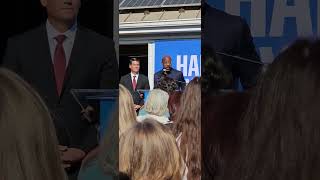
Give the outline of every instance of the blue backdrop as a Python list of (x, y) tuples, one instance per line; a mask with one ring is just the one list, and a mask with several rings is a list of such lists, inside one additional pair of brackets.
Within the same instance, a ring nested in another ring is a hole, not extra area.
[(298, 37), (315, 37), (320, 29), (320, 24), (316, 21), (320, 21), (320, 11), (319, 13), (320, 5), (318, 0), (244, 0), (207, 0), (208, 4), (234, 15), (240, 15), (247, 20), (247, 22), (251, 28), (251, 30), (257, 50), (263, 61), (270, 62), (278, 54), (280, 50), (288, 45)]
[(198, 39), (194, 39), (190, 40), (181, 40), (159, 41), (155, 41), (155, 72), (162, 70), (162, 56), (168, 55), (172, 57), (172, 67), (180, 71), (182, 71), (186, 81), (187, 82), (191, 81), (195, 76), (200, 76), (201, 68), (201, 41)]

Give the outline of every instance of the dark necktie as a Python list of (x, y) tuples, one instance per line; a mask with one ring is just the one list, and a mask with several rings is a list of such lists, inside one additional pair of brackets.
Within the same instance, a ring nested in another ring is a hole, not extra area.
[(55, 37), (57, 43), (54, 55), (54, 68), (56, 84), (58, 94), (60, 97), (62, 89), (65, 75), (66, 67), (66, 61), (65, 52), (63, 47), (63, 43), (66, 38), (66, 36), (64, 35), (60, 35)]
[(132, 83), (134, 92), (136, 89), (136, 84), (137, 86), (136, 77), (134, 74), (133, 78), (133, 82)]

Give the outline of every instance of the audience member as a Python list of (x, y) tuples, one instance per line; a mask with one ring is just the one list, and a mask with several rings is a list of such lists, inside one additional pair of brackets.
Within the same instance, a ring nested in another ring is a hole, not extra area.
[(144, 122), (138, 123), (132, 128), (125, 132), (120, 139), (119, 167), (121, 172), (125, 173), (133, 180), (181, 180), (181, 174), (182, 160), (174, 137), (169, 129), (155, 120), (153, 119), (146, 119)]
[(0, 175), (0, 179), (9, 180), (66, 180), (66, 175), (63, 170), (60, 158), (57, 139), (52, 119), (51, 119), (49, 111), (39, 95), (23, 80), (14, 73), (2, 68), (0, 68), (0, 125), (0, 136), (1, 140), (0, 151), (0, 167), (1, 171)]
[(168, 107), (170, 116), (170, 120), (174, 122), (176, 117), (176, 115), (179, 110), (180, 105), (180, 101), (182, 93), (181, 91), (175, 91), (171, 93), (169, 97), (168, 103)]
[(218, 178), (221, 174), (221, 172), (228, 163), (232, 163), (239, 150), (239, 134), (237, 130), (239, 126), (239, 121), (247, 107), (250, 93), (243, 93), (231, 91), (225, 91), (224, 89), (231, 81), (232, 77), (225, 69), (221, 61), (218, 59), (213, 50), (209, 50), (204, 47), (202, 48), (204, 65), (203, 72), (201, 79), (202, 94), (201, 103), (201, 139), (203, 143), (201, 148), (202, 160), (202, 179), (208, 179), (212, 180)]
[(201, 90), (200, 79), (196, 77), (188, 84), (181, 98), (181, 104), (176, 116), (176, 121), (173, 130), (178, 142), (182, 156), (187, 166), (185, 170), (184, 179), (197, 180), (201, 180)]
[(201, 83), (202, 92), (205, 93), (217, 94), (223, 89), (226, 87), (230, 87), (231, 86), (232, 78), (232, 74), (228, 71), (227, 71), (222, 62), (216, 55), (215, 51), (212, 49), (208, 47), (204, 46), (203, 48), (202, 46), (202, 54), (203, 66), (204, 66), (202, 70)]
[(231, 167), (226, 169), (222, 179), (239, 180), (305, 180), (318, 179), (320, 166), (320, 150), (319, 133), (320, 125), (319, 116), (320, 96), (319, 92), (320, 88), (319, 84), (320, 80), (320, 41), (298, 40), (287, 49), (280, 54), (269, 67), (259, 83), (256, 89), (245, 116), (243, 120), (240, 124), (241, 140), (241, 147), (240, 154)]
[(120, 110), (119, 111), (119, 135), (120, 135), (125, 131), (135, 124), (137, 121), (136, 110), (135, 112), (134, 106), (133, 99), (129, 91), (124, 86), (120, 84), (119, 87), (119, 92), (120, 96), (119, 105)]
[(202, 179), (214, 180), (220, 176), (223, 170), (229, 163), (233, 163), (234, 158), (238, 155), (239, 149), (239, 135), (238, 131), (240, 120), (247, 108), (249, 100), (249, 93), (232, 92), (217, 95), (209, 94), (202, 94), (203, 97), (201, 101), (201, 139), (203, 143), (201, 148), (202, 160)]
[(142, 110), (137, 118), (138, 121), (140, 122), (146, 119), (151, 118), (155, 119), (159, 122), (163, 124), (167, 124), (172, 122), (169, 119), (168, 101), (169, 97), (168, 93), (165, 92), (165, 91), (158, 89), (152, 89), (154, 90), (150, 91), (148, 98)]

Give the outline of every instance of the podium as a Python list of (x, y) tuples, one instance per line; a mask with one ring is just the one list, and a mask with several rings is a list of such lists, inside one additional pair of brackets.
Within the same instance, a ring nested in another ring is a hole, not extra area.
[(83, 111), (85, 109), (87, 105), (91, 105), (94, 104), (94, 107), (99, 107), (99, 140), (104, 134), (105, 130), (107, 127), (108, 123), (112, 117), (116, 107), (117, 102), (119, 95), (119, 90), (117, 89), (73, 89), (72, 88), (71, 93)]

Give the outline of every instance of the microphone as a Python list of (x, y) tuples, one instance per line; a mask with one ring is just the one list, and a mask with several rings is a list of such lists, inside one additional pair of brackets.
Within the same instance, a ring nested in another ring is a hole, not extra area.
[(242, 57), (234, 55), (232, 55), (225, 53), (221, 52), (217, 52), (215, 53), (223, 56), (229, 57), (243, 61), (247, 62), (261, 65), (266, 65), (270, 63), (265, 63), (258, 61)]
[(188, 84), (186, 82), (182, 81), (174, 80), (173, 78), (174, 81), (182, 84)]
[(164, 75), (165, 75), (169, 74), (171, 70), (169, 69), (170, 70), (163, 68), (162, 70)]

